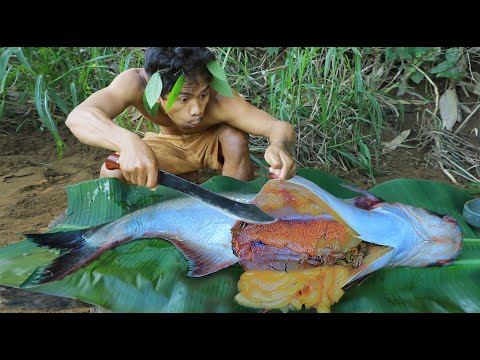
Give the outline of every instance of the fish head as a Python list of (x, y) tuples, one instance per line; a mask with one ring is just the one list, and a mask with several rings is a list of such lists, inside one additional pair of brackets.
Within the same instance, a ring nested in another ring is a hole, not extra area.
[(455, 218), (448, 214), (440, 214), (431, 210), (399, 203), (390, 204), (397, 209), (397, 214), (402, 216), (407, 225), (411, 228), (411, 234), (410, 238), (401, 249), (397, 249), (397, 255), (393, 260), (393, 266), (413, 266), (417, 267), (442, 266), (452, 263), (458, 256), (461, 252), (463, 239), (463, 235), (460, 227)]
[(289, 181), (305, 188), (305, 193), (311, 192), (316, 196), (317, 202), (322, 203), (324, 208), (338, 221), (344, 224), (362, 240), (372, 244), (393, 248), (392, 257), (385, 266), (411, 266), (420, 267), (445, 265), (454, 261), (461, 251), (463, 237), (462, 232), (456, 220), (450, 215), (440, 214), (424, 208), (394, 202), (390, 203), (377, 201), (369, 210), (357, 206), (338, 198), (307, 180), (298, 176)]

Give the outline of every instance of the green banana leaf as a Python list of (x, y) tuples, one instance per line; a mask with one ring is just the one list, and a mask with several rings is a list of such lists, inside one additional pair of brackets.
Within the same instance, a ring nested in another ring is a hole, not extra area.
[[(237, 293), (237, 283), (243, 270), (238, 264), (201, 278), (187, 277), (188, 263), (181, 253), (170, 243), (161, 239), (142, 239), (118, 246), (105, 252), (90, 264), (61, 280), (27, 289), (25, 290), (78, 299), (88, 303), (100, 305), (115, 312), (256, 312), (259, 310), (243, 307), (232, 300)], [(336, 305), (332, 306), (332, 312), (480, 312), (480, 287), (476, 285), (480, 276), (480, 232), (470, 227), (462, 218), (462, 205), (473, 197), (467, 192), (439, 182), (416, 180), (398, 179), (375, 186), (371, 192), (387, 201), (397, 201), (427, 208), (433, 211), (450, 214), (458, 220), (465, 236), (462, 254), (452, 265), (433, 268), (383, 268), (345, 290), (345, 294)], [(68, 198), (67, 218), (65, 222), (51, 231), (70, 230), (92, 226), (111, 221), (133, 210), (180, 195), (176, 191), (159, 186), (155, 192), (142, 187), (131, 186), (114, 179), (103, 178), (66, 187)], [(38, 267), (46, 265), (58, 255), (57, 251), (35, 246), (29, 238), (0, 249), (0, 285), (18, 287)], [(216, 192), (257, 193), (268, 179), (262, 178), (246, 183), (228, 177), (216, 176), (201, 185)], [(351, 198), (360, 195), (342, 186), (343, 180), (317, 170), (299, 169), (298, 174), (314, 182), (339, 198)]]

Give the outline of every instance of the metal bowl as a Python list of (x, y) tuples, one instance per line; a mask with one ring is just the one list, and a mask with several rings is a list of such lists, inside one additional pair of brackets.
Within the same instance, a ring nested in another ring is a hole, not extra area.
[(476, 198), (468, 201), (464, 204), (463, 215), (464, 219), (471, 225), (476, 228), (480, 228), (480, 198)]

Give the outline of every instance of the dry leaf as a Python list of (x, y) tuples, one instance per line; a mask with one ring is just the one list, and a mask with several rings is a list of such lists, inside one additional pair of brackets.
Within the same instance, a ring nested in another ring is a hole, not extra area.
[(477, 83), (474, 88), (473, 91), (474, 94), (479, 95), (480, 95), (480, 83)]
[(444, 92), (440, 98), (439, 103), (440, 115), (443, 122), (442, 128), (451, 131), (454, 125), (457, 121), (459, 117), (458, 108), (459, 108), (458, 104), (458, 100), (456, 92), (454, 89), (449, 89)]
[(381, 142), (384, 146), (383, 150), (383, 153), (389, 152), (393, 150), (399, 146), (406, 140), (409, 135), (411, 130), (410, 129), (402, 131), (394, 140), (393, 140), (389, 142)]
[(451, 175), (449, 171), (443, 167), (441, 163), (439, 163), (442, 171), (446, 174), (453, 183), (458, 185), (458, 183), (455, 178)]
[(473, 77), (476, 83), (479, 83), (480, 81), (480, 74), (477, 72), (472, 72)]
[(459, 103), (459, 105), (462, 111), (463, 110), (465, 113), (470, 114), (471, 112), (471, 111), (467, 106), (462, 103)]

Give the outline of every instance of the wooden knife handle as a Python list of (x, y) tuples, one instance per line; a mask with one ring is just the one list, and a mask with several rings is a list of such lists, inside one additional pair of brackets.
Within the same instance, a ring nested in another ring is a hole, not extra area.
[(109, 156), (108, 155), (107, 161), (106, 159), (105, 165), (108, 170), (111, 170), (120, 169), (119, 159), (119, 155), (117, 154), (113, 154)]

